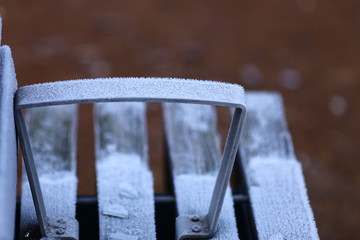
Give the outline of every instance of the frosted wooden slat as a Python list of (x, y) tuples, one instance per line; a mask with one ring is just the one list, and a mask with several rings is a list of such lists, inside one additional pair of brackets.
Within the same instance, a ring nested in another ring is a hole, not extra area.
[[(14, 120), (13, 101), (15, 92), (17, 88), (17, 83), (10, 48), (6, 46), (1, 46), (0, 49), (0, 240), (10, 240), (14, 238), (15, 224), (16, 189), (17, 169), (17, 159), (16, 136)], [(0, 40), (1, 38), (1, 17), (0, 19)]]
[[(164, 105), (165, 126), (166, 134), (173, 171), (173, 178), (178, 211), (179, 215), (192, 215), (194, 214), (205, 215), (209, 207), (218, 169), (220, 164), (220, 139), (217, 131), (216, 122), (216, 115), (215, 108), (211, 106), (190, 104), (168, 103)], [(238, 235), (230, 187), (228, 188), (219, 220), (218, 228), (215, 236), (211, 239), (218, 240), (238, 239)]]
[(106, 240), (109, 239), (118, 240), (126, 239), (131, 240), (152, 240), (156, 239), (154, 209), (154, 201), (153, 178), (148, 166), (148, 152), (145, 107), (145, 103), (97, 103), (95, 107), (96, 154), (97, 190), (98, 188), (100, 239)]
[(314, 240), (319, 239), (313, 215), (309, 202), (300, 163), (296, 159), (293, 149), (290, 134), (287, 128), (281, 96), (275, 93), (261, 92), (251, 92), (246, 94), (247, 110), (248, 110), (241, 142), (242, 163), (244, 167), (247, 180), (251, 204), (259, 240), (270, 240), (303, 239)]

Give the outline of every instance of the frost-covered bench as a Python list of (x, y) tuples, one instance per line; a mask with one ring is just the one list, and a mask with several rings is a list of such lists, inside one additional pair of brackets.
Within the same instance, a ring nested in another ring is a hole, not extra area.
[[(301, 168), (295, 157), (290, 136), (286, 125), (281, 97), (277, 93), (259, 92), (250, 92), (244, 97), (241, 87), (222, 83), (192, 81), (177, 79), (138, 79), (134, 78), (100, 79), (52, 83), (19, 88), (14, 99), (17, 88), (14, 68), (10, 50), (7, 46), (0, 46), (0, 236), (0, 240), (23, 239), (80, 239), (76, 212), (77, 194), (76, 151), (78, 103), (94, 102), (95, 126), (96, 171), (98, 211), (91, 214), (99, 216), (99, 233), (90, 238), (115, 240), (170, 239), (175, 238), (175, 233), (165, 238), (161, 231), (175, 226), (175, 218), (170, 222), (161, 222), (156, 210), (164, 203), (175, 202), (179, 218), (176, 224), (177, 236), (181, 239), (186, 235), (200, 237), (210, 232), (207, 228), (215, 224), (215, 235), (210, 239), (254, 239), (269, 240), (292, 239), (319, 239), (308, 199)], [(171, 178), (174, 188), (174, 197), (154, 195), (152, 173), (148, 165), (146, 101), (171, 101), (163, 104), (163, 112)], [(212, 105), (241, 108), (235, 114), (224, 159), (229, 160), (229, 164), (221, 164), (221, 140), (218, 132), (216, 108)], [(17, 130), (27, 169), (23, 171), (19, 230), (15, 234), (16, 172), (17, 154), (14, 109), (16, 114)], [(235, 173), (232, 192), (228, 184), (227, 173), (231, 172), (232, 161), (236, 156)], [(245, 104), (247, 107), (247, 115), (240, 145), (236, 139), (242, 122)], [(215, 195), (212, 195), (220, 165), (222, 168)], [(24, 108), (28, 108), (25, 120), (21, 118)], [(26, 131), (32, 147), (26, 145)], [(170, 208), (166, 208), (165, 213), (171, 215)], [(28, 178), (33, 186), (30, 191)]]

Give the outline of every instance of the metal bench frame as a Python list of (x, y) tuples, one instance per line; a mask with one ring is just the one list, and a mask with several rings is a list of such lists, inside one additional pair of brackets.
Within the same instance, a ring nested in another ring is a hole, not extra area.
[[(121, 78), (113, 78), (109, 79), (89, 79), (57, 82), (26, 86), (18, 89), (15, 95), (15, 118), (18, 136), (29, 181), (42, 237), (65, 239), (78, 239), (78, 222), (74, 219), (49, 219), (46, 213), (40, 185), (34, 161), (29, 138), (24, 118), (23, 109), (35, 107), (54, 105), (105, 102), (170, 102), (200, 104), (229, 107), (235, 108), (225, 145), (220, 167), (213, 192), (208, 212), (205, 216), (180, 216), (176, 219), (177, 239), (196, 238), (211, 238), (215, 233), (223, 202), (238, 148), (246, 112), (244, 101), (244, 90), (239, 85), (197, 80), (171, 79)], [(58, 231), (59, 225), (66, 231)]]

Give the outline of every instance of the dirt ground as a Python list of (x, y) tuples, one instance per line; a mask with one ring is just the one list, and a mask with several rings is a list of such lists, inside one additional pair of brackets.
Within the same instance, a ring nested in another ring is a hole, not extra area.
[[(226, 1), (204, 0), (190, 1), (140, 0), (136, 1), (118, 0), (32, 0), (1, 0), (0, 11), (3, 21), (3, 42), (12, 48), (19, 86), (33, 83), (82, 78), (120, 76), (140, 76), (177, 77), (216, 80), (241, 84), (248, 90), (278, 91), (283, 95), (289, 125), (298, 159), (302, 163), (310, 197), (321, 239), (360, 239), (360, 164), (359, 131), (360, 115), (359, 111), (360, 91), (360, 2), (353, 0), (346, 1), (302, 0), (256, 0)], [(92, 105), (82, 105), (80, 109), (79, 136), (79, 194), (95, 194), (94, 157), (92, 127)], [(166, 192), (163, 171), (163, 133), (160, 104), (153, 104), (149, 106), (150, 142), (151, 167), (155, 174), (156, 192)], [(220, 125), (223, 132), (227, 126)]]

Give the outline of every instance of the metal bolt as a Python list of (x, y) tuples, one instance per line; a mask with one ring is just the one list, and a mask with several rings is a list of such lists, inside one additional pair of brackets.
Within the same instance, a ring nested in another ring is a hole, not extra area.
[(195, 215), (191, 217), (191, 220), (195, 222), (200, 221), (200, 217), (197, 215)]
[(65, 229), (61, 228), (59, 228), (56, 230), (56, 234), (61, 235), (65, 233)]
[(192, 227), (192, 231), (197, 233), (201, 231), (201, 227), (198, 225), (193, 225)]
[(57, 220), (58, 223), (62, 223), (63, 224), (67, 222), (62, 218), (60, 218), (58, 219)]

